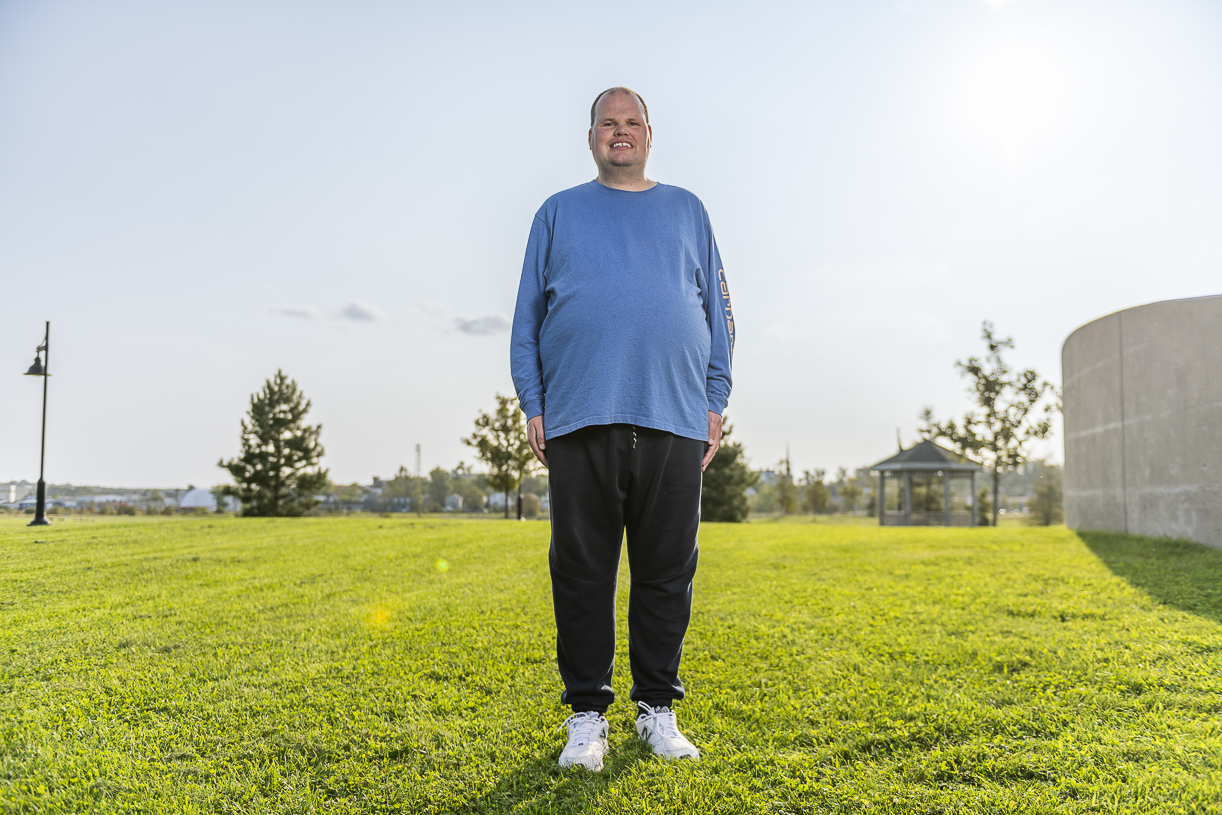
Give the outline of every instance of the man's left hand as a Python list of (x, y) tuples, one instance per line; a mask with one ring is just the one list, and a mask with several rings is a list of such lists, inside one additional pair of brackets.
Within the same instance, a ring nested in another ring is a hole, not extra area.
[(708, 431), (707, 450), (702, 461), (702, 472), (706, 470), (719, 448), (722, 435), (722, 426), (723, 420), (721, 415), (713, 412), (709, 410), (708, 415), (709, 428)]

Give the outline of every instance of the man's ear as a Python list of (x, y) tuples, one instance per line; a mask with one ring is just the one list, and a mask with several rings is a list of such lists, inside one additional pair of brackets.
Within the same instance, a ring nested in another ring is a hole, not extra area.
[(588, 131), (587, 138), (587, 142), (588, 146), (591, 151), (593, 150), (593, 128), (591, 127)]

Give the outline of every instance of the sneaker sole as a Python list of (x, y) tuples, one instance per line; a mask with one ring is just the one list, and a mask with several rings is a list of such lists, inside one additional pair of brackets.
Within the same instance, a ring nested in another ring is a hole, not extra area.
[(562, 769), (580, 768), (592, 772), (596, 772), (601, 771), (604, 767), (604, 763), (600, 762), (596, 767), (592, 767), (580, 761), (573, 761), (567, 762), (559, 761), (558, 766)]

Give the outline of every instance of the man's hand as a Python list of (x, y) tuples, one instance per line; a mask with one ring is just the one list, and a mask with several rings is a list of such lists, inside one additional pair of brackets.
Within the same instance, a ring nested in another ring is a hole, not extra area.
[[(546, 455), (546, 443), (544, 435), (543, 416), (539, 415), (528, 420), (527, 427), (528, 441), (533, 452), (544, 467), (548, 466)], [(718, 417), (718, 434), (720, 437), (720, 417)]]
[(706, 470), (720, 446), (722, 434), (722, 426), (723, 420), (721, 415), (713, 412), (709, 410), (708, 415), (709, 428), (708, 432), (707, 449), (702, 462), (702, 472)]

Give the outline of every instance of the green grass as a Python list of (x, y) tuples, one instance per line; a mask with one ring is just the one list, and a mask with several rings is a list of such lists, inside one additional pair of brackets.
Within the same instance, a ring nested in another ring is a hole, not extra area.
[(32, 531), (22, 518), (0, 520), (0, 812), (576, 812), (625, 813), (1222, 812), (1222, 553), (1186, 543), (1038, 528), (906, 529), (790, 522), (705, 526), (683, 676), (690, 697), (679, 705), (681, 725), (704, 752), (700, 764), (656, 761), (633, 739), (625, 669), (617, 675), (608, 766), (601, 774), (555, 769), (562, 733), (543, 524), (405, 517), (285, 520), (215, 518), (73, 519)]

